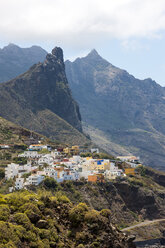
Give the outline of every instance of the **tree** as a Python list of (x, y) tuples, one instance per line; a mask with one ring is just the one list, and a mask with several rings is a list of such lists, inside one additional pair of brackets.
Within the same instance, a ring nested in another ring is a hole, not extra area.
[(48, 177), (46, 177), (43, 181), (43, 186), (46, 188), (52, 189), (56, 189), (58, 187), (58, 183), (57, 182), (54, 178)]

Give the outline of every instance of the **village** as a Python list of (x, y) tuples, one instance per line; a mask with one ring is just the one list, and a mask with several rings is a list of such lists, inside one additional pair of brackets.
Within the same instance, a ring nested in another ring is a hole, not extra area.
[(90, 154), (92, 156), (85, 156), (85, 155), (78, 146), (75, 146), (57, 149), (52, 149), (50, 145), (33, 144), (28, 147), (28, 149), (22, 153), (18, 155), (18, 158), (19, 159), (25, 162), (23, 164), (17, 163), (9, 163), (5, 169), (5, 177), (7, 180), (14, 179), (14, 185), (11, 187), (9, 187), (9, 192), (26, 188), (31, 185), (37, 186), (43, 181), (45, 177), (50, 177), (54, 179), (59, 183), (69, 180), (74, 181), (78, 181), (83, 179), (89, 182), (94, 183), (98, 182), (103, 183), (108, 180), (114, 180), (118, 178), (123, 178), (131, 175), (134, 176), (137, 172), (137, 168), (141, 165), (138, 157), (132, 156), (120, 156), (115, 159), (107, 159), (105, 158), (101, 159), (92, 157), (98, 157), (95, 155), (100, 153), (98, 148), (89, 149), (91, 150), (86, 154)]

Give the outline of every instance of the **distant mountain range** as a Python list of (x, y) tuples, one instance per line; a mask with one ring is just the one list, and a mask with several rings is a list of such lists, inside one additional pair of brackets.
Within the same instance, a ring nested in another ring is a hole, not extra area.
[[(119, 155), (134, 154), (140, 157), (141, 161), (146, 164), (159, 169), (165, 170), (165, 89), (151, 79), (139, 80), (134, 77), (127, 72), (114, 66), (100, 56), (96, 50), (92, 50), (85, 58), (77, 58), (74, 62), (66, 61), (64, 66), (62, 51), (60, 48), (53, 50), (52, 54), (48, 54), (44, 62), (46, 51), (39, 47), (34, 46), (30, 48), (20, 48), (12, 43), (10, 45), (0, 50), (0, 81), (4, 81), (16, 76), (16, 78), (0, 85), (0, 115), (8, 120), (43, 134), (50, 138), (56, 139), (66, 143), (79, 143), (83, 144), (89, 142), (82, 132), (81, 119), (83, 124), (83, 129), (91, 137), (92, 141), (99, 145), (108, 152), (114, 155)], [(35, 63), (27, 72), (19, 76), (18, 75), (26, 70)], [(39, 61), (44, 61), (43, 63), (36, 63)], [(78, 102), (78, 106), (74, 99)]]
[(42, 134), (50, 138), (64, 143), (77, 144), (82, 144), (90, 142), (82, 133), (81, 118), (79, 111), (79, 107), (72, 97), (66, 77), (65, 72), (62, 49), (56, 47), (51, 54), (47, 54), (46, 58), (44, 62), (33, 65), (28, 71), (12, 80), (0, 84), (0, 116), (21, 126)]
[(16, 77), (20, 74), (24, 73), (26, 71), (34, 64), (39, 62), (43, 62), (47, 54), (45, 50), (38, 46), (33, 46), (30, 48), (21, 48), (18, 46), (14, 44), (8, 44), (10, 45), (6, 46), (2, 49), (0, 49), (0, 82), (4, 82)]
[(100, 56), (96, 50), (92, 50), (85, 58), (77, 58), (74, 62), (66, 61), (65, 65), (67, 77), (74, 97), (80, 106), (80, 111), (84, 124), (84, 128), (91, 137), (94, 142), (100, 145), (109, 152), (115, 155), (129, 154), (130, 153), (140, 156), (142, 162), (151, 166), (165, 169), (165, 89), (152, 80), (151, 79), (139, 80), (134, 77), (125, 71), (114, 66)]

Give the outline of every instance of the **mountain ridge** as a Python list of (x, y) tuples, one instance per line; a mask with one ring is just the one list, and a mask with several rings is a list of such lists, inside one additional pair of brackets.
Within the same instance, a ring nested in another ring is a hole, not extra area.
[(0, 82), (3, 82), (8, 81), (23, 73), (29, 69), (29, 67), (36, 63), (44, 61), (44, 60), (46, 56), (47, 52), (39, 46), (32, 46), (29, 48), (22, 48), (17, 45), (10, 43), (10, 44), (1, 49), (0, 50)]
[[(165, 116), (165, 89), (159, 85), (154, 81), (149, 78), (148, 79), (140, 80), (131, 75), (126, 71), (116, 67), (111, 64), (95, 52), (91, 52), (87, 56), (74, 61), (75, 62), (66, 61), (65, 65), (67, 77), (74, 97), (77, 101), (79, 103), (82, 119), (86, 126), (90, 126), (103, 132), (107, 139), (107, 140), (122, 146), (123, 148), (136, 155), (140, 156), (144, 163), (158, 168), (163, 168), (165, 155), (164, 149), (165, 145), (165, 128), (164, 124)], [(109, 152), (115, 149), (104, 147)], [(88, 134), (90, 135), (90, 130)]]
[(38, 62), (40, 63), (34, 65), (26, 72), (7, 82), (0, 84), (0, 115), (8, 120), (34, 131), (46, 135), (50, 138), (55, 139), (57, 138), (63, 142), (75, 143), (76, 139), (84, 144), (89, 140), (82, 134), (81, 119), (78, 106), (72, 97), (66, 77), (65, 73), (62, 48), (56, 48), (52, 50), (52, 54), (47, 55), (44, 63)]

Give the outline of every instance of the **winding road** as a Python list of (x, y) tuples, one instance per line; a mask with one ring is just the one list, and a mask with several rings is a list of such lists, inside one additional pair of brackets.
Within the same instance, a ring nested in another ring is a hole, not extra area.
[(155, 223), (165, 221), (165, 219), (156, 219), (151, 221), (149, 220), (145, 220), (145, 221), (138, 224), (133, 225), (128, 227), (121, 230), (122, 232), (125, 231), (136, 228), (137, 227), (139, 227), (152, 224)]

